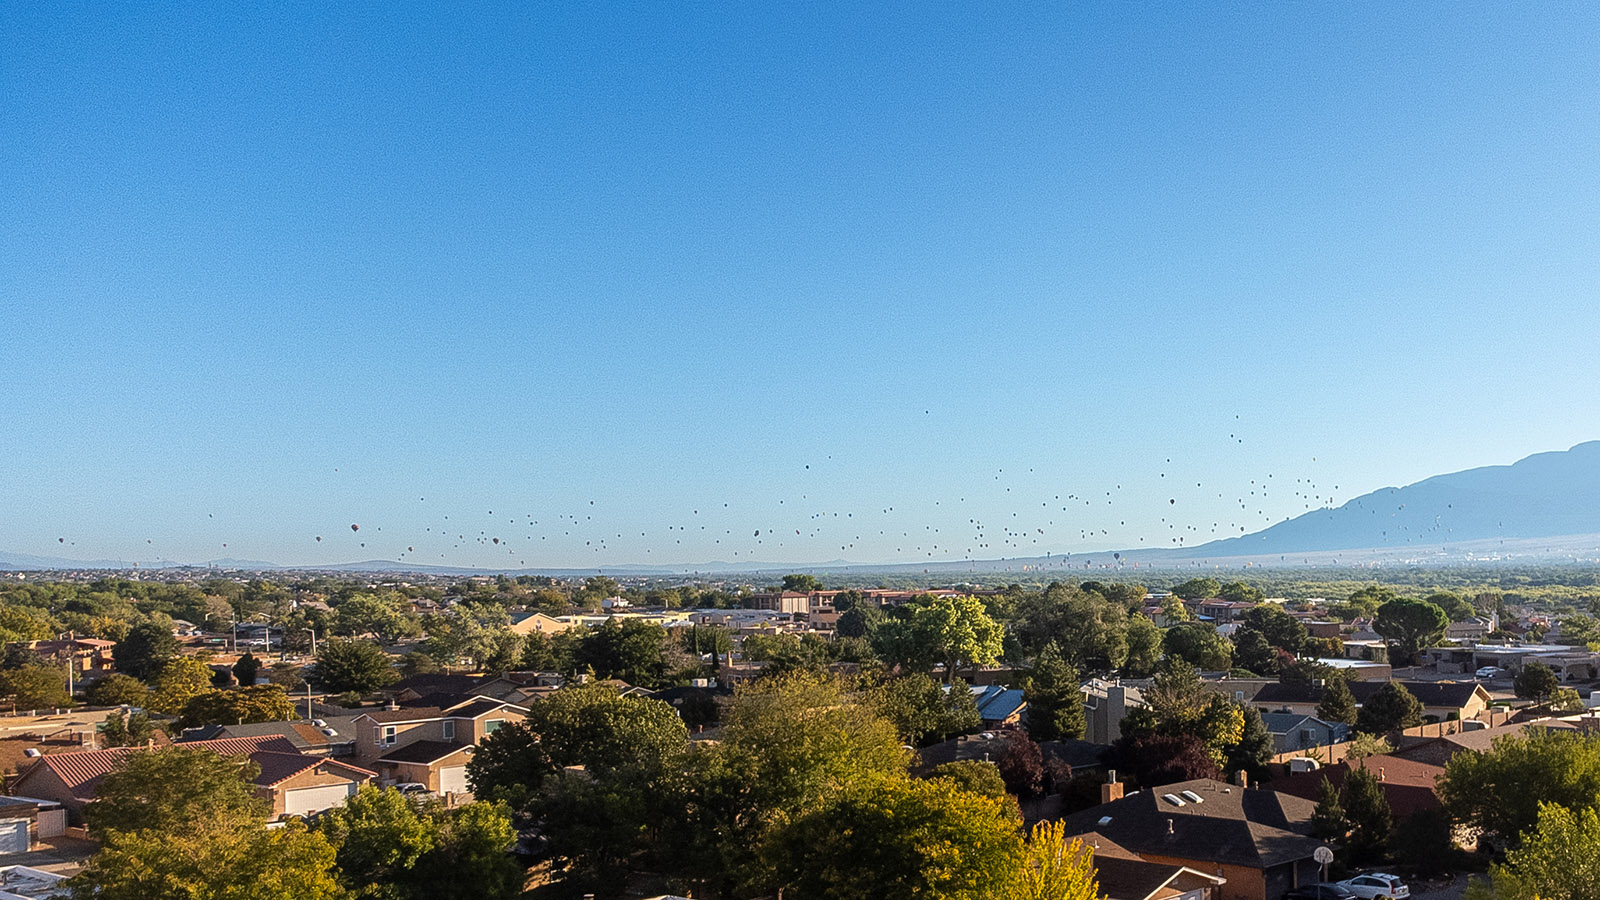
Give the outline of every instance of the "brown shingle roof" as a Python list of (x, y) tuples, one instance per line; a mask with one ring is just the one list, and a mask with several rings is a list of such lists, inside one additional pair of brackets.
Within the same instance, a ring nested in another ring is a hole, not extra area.
[(395, 762), (419, 764), (431, 764), (466, 749), (467, 745), (461, 745), (429, 740), (419, 740), (389, 752), (380, 758), (380, 762)]
[[(1436, 779), (1444, 773), (1443, 767), (1397, 756), (1383, 755), (1359, 760), (1358, 766), (1381, 774), (1383, 791), (1396, 818), (1404, 818), (1424, 809), (1437, 808), (1441, 805), (1436, 792)], [(1295, 773), (1274, 778), (1270, 783), (1271, 789), (1314, 801), (1318, 796), (1322, 779), (1326, 777), (1334, 788), (1340, 789), (1353, 767), (1346, 761), (1309, 772)]]

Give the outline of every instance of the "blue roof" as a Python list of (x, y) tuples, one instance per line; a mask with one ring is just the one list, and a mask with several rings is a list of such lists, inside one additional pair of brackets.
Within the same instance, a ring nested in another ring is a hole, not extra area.
[(1009, 689), (995, 685), (987, 686), (971, 686), (971, 690), (981, 718), (987, 721), (1004, 720), (1017, 713), (1024, 707), (1023, 691), (1019, 689)]

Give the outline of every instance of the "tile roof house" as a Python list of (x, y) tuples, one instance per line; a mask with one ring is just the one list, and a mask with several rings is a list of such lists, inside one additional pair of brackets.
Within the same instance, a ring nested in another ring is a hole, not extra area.
[(1141, 860), (1187, 867), (1227, 879), (1217, 890), (1216, 900), (1279, 900), (1290, 888), (1318, 881), (1319, 869), (1312, 856), (1323, 843), (1310, 836), (1310, 822), (1316, 803), (1267, 789), (1247, 789), (1208, 779), (1199, 779), (1145, 790), (1063, 817), (1068, 835), (1098, 834), (1136, 854)]
[[(210, 750), (227, 757), (247, 757), (261, 769), (254, 781), (258, 795), (272, 803), (274, 813), (301, 815), (340, 804), (360, 786), (375, 775), (371, 771), (331, 759), (301, 754), (287, 738), (272, 736), (187, 742), (184, 747)], [(60, 802), (74, 822), (81, 822), (82, 808), (93, 800), (100, 783), (108, 775), (120, 769), (130, 754), (147, 752), (146, 746), (45, 754), (10, 782), (10, 792)]]

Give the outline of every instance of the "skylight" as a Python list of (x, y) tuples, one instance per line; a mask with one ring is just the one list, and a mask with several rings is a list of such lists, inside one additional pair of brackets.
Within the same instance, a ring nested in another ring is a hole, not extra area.
[(1191, 790), (1184, 790), (1180, 794), (1192, 803), (1199, 804), (1204, 802), (1203, 798), (1193, 791)]
[(1171, 793), (1166, 793), (1162, 797), (1174, 806), (1181, 807), (1186, 805), (1185, 801), (1175, 794)]

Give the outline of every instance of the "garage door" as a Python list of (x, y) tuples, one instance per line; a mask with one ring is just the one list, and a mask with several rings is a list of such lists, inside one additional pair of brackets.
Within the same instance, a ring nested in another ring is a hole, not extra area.
[(304, 815), (341, 805), (355, 792), (357, 786), (353, 783), (305, 788), (291, 790), (286, 793), (285, 812), (291, 815)]
[(29, 848), (29, 820), (25, 819), (0, 820), (0, 853), (12, 853), (27, 852)]
[(440, 768), (440, 793), (467, 793), (468, 789), (465, 766)]

